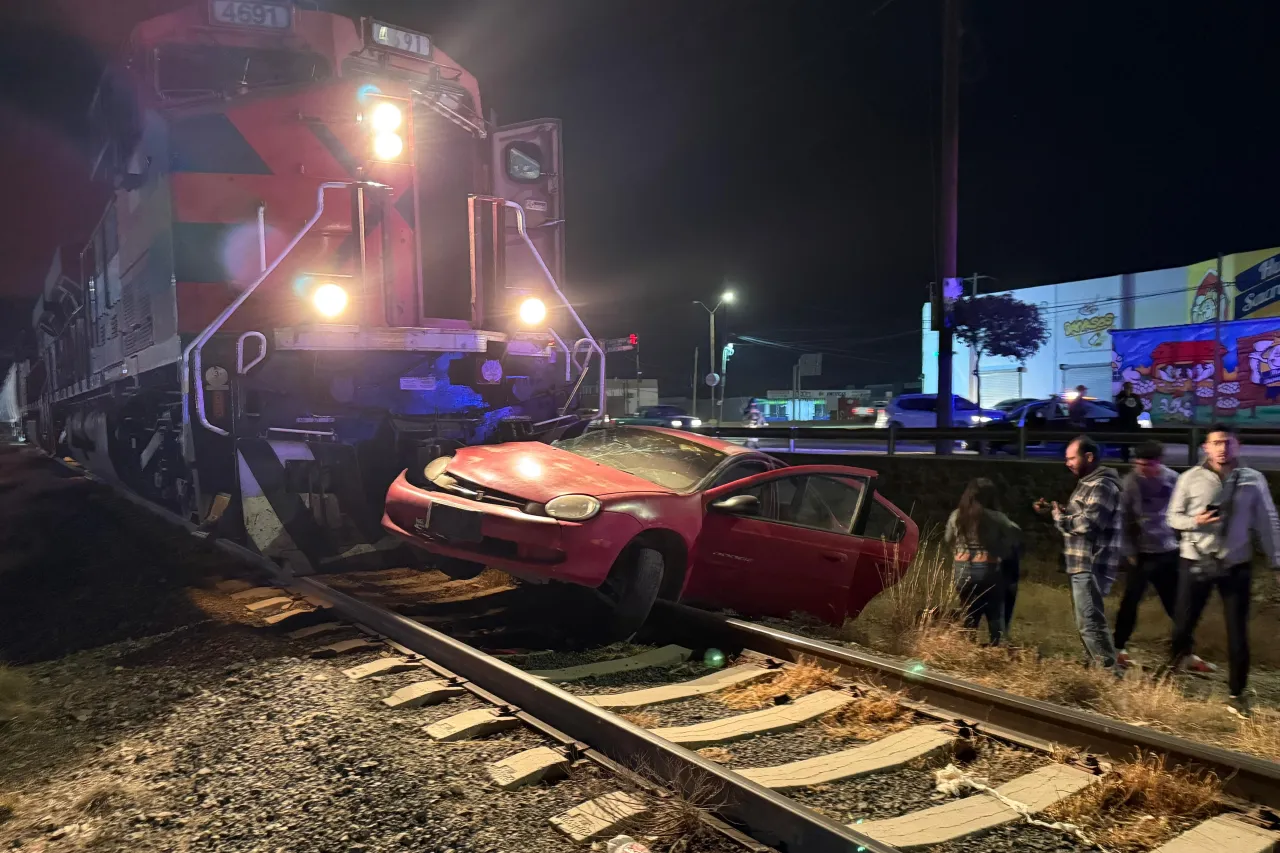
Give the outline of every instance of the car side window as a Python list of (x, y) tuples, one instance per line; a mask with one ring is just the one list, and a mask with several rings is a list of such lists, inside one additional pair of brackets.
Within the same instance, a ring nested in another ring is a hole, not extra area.
[(873, 500), (869, 509), (863, 531), (861, 535), (867, 538), (888, 542), (899, 542), (906, 533), (906, 526), (902, 520), (887, 507), (878, 500)]
[(725, 485), (770, 470), (769, 464), (761, 460), (752, 460), (746, 462), (738, 463), (731, 465), (718, 476), (709, 488)]
[(815, 529), (850, 534), (865, 484), (857, 479), (807, 475), (777, 479), (777, 521)]

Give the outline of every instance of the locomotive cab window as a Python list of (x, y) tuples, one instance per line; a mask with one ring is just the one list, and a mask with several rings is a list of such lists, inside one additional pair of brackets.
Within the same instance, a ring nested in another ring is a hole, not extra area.
[(155, 80), (157, 92), (163, 98), (178, 98), (231, 94), (257, 88), (305, 83), (328, 78), (331, 70), (324, 58), (314, 54), (283, 50), (235, 48), (231, 47), (182, 45), (159, 47), (155, 54)]
[(506, 170), (509, 177), (514, 180), (524, 182), (534, 182), (542, 178), (542, 152), (539, 146), (533, 143), (523, 142), (513, 142), (506, 147)]

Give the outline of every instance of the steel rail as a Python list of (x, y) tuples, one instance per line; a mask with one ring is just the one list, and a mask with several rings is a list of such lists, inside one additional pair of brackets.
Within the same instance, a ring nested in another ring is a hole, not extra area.
[(519, 669), (408, 618), (347, 595), (313, 578), (292, 576), (269, 559), (229, 540), (209, 537), (190, 522), (128, 490), (58, 458), (49, 457), (69, 471), (112, 487), (115, 494), (200, 538), (209, 539), (214, 547), (301, 595), (320, 598), (332, 605), (330, 612), (365, 627), (443, 667), (555, 730), (593, 749), (625, 768), (649, 770), (682, 794), (691, 797), (717, 791), (712, 812), (757, 841), (786, 853), (851, 853), (902, 853), (897, 847), (874, 840), (627, 721), (623, 717), (593, 705)]
[(747, 649), (785, 661), (814, 660), (845, 675), (858, 677), (933, 706), (972, 723), (986, 724), (1044, 741), (1073, 747), (1118, 760), (1132, 759), (1145, 752), (1164, 755), (1173, 764), (1210, 770), (1223, 781), (1225, 793), (1271, 808), (1280, 808), (1280, 763), (1247, 754), (1203, 744), (1152, 729), (1129, 724), (1093, 712), (1063, 707), (929, 671), (923, 664), (893, 660), (789, 633), (778, 629), (661, 601), (654, 611), (652, 629), (669, 641), (705, 646), (710, 641), (726, 652)]

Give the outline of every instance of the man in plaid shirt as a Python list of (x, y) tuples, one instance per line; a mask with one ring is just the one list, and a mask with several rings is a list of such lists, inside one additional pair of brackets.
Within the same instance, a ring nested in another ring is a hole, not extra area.
[(1066, 451), (1066, 465), (1078, 479), (1077, 486), (1065, 508), (1054, 502), (1049, 508), (1042, 500), (1037, 503), (1040, 510), (1050, 508), (1055, 527), (1063, 534), (1065, 569), (1069, 577), (1077, 626), (1088, 657), (1108, 668), (1116, 669), (1117, 655), (1105, 615), (1103, 598), (1115, 580), (1122, 556), (1123, 532), (1120, 480), (1115, 471), (1098, 464), (1101, 454), (1097, 445), (1085, 435), (1071, 442)]

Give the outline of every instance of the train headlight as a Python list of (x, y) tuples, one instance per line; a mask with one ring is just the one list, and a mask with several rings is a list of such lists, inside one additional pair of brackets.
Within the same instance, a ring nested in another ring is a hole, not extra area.
[(323, 317), (332, 318), (337, 317), (345, 311), (348, 301), (347, 292), (337, 284), (327, 283), (319, 286), (311, 295), (311, 300), (314, 307)]
[(531, 326), (541, 324), (546, 318), (546, 307), (542, 300), (536, 297), (528, 297), (521, 302), (518, 311), (520, 320), (523, 324)]
[(388, 131), (376, 133), (373, 143), (373, 150), (376, 157), (381, 160), (396, 160), (403, 151), (404, 146), (402, 138), (396, 133)]
[(375, 132), (382, 133), (387, 133), (395, 131), (399, 128), (402, 122), (402, 113), (399, 107), (392, 103), (384, 101), (376, 106), (371, 113), (371, 125)]
[(574, 521), (585, 521), (597, 515), (601, 508), (601, 503), (595, 497), (584, 495), (564, 495), (553, 499), (546, 504), (544, 508), (546, 515), (557, 520)]

